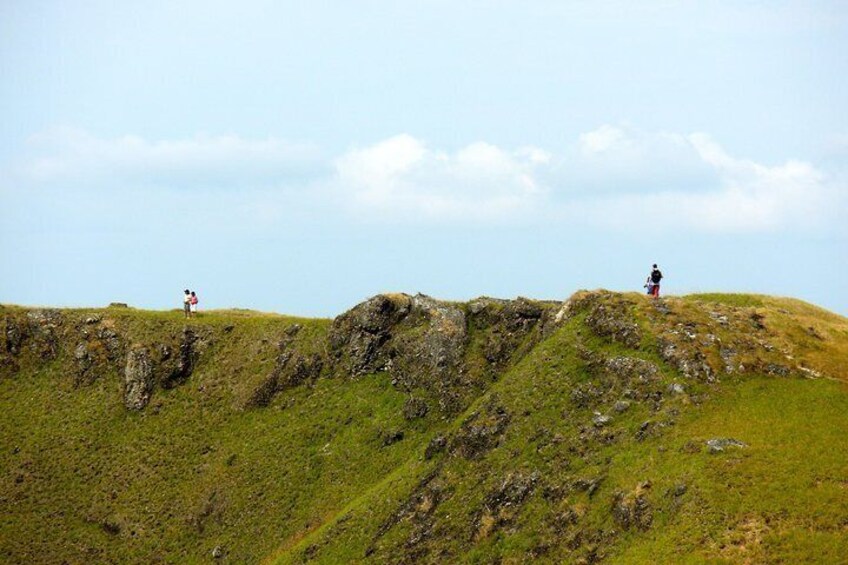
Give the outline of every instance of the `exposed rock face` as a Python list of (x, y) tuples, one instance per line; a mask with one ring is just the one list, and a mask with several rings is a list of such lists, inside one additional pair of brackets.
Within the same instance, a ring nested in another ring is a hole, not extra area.
[(665, 361), (678, 369), (685, 377), (714, 383), (715, 379), (714, 371), (707, 361), (706, 357), (702, 351), (694, 347), (689, 347), (662, 337), (657, 341), (660, 356)]
[(626, 402), (626, 406), (620, 402), (614, 410), (623, 412), (629, 405), (628, 401), (650, 401), (655, 408), (660, 403), (663, 395), (660, 385), (660, 370), (654, 363), (633, 357), (621, 356), (609, 357), (587, 350), (581, 350), (580, 355), (590, 373), (597, 378), (589, 382), (582, 383), (571, 390), (571, 398), (579, 408), (597, 407), (617, 400)]
[[(533, 331), (552, 319), (551, 313), (559, 303), (539, 303), (521, 298), (513, 301), (479, 298), (466, 305), (440, 301), (421, 294), (411, 296), (402, 295), (378, 295), (358, 305), (334, 320), (329, 337), (329, 350), (335, 365), (352, 377), (383, 371), (391, 375), (393, 385), (413, 396), (426, 398), (430, 407), (437, 406), (442, 413), (456, 413), (466, 406), (473, 392), (481, 389), (499, 375), (522, 347), (529, 347), (527, 338)], [(485, 362), (469, 368), (468, 362), (470, 329), (476, 332)], [(405, 411), (407, 417), (414, 416), (415, 411)], [(537, 340), (543, 336), (539, 330)]]
[(81, 342), (76, 347), (74, 351), (74, 358), (76, 363), (77, 373), (77, 383), (86, 379), (87, 374), (93, 363), (93, 359), (88, 346), (85, 342)]
[(29, 328), (29, 333), (33, 338), (36, 350), (39, 356), (44, 360), (50, 360), (55, 359), (59, 352), (60, 346), (58, 333), (63, 321), (62, 314), (57, 310), (46, 309), (42, 310), (36, 310), (27, 312), (27, 316)]
[(314, 354), (307, 356), (288, 350), (289, 342), (284, 340), (280, 345), (282, 352), (278, 355), (274, 369), (271, 373), (257, 388), (250, 396), (245, 404), (245, 408), (266, 407), (277, 393), (305, 383), (311, 383), (319, 377), (323, 369), (324, 363), (320, 355)]
[(442, 478), (437, 470), (425, 476), (410, 496), (395, 513), (389, 516), (387, 520), (380, 525), (370, 545), (365, 552), (365, 557), (371, 556), (375, 550), (375, 543), (396, 525), (402, 522), (407, 522), (411, 524), (411, 531), (404, 544), (407, 549), (406, 559), (400, 562), (416, 563), (420, 561), (426, 554), (426, 542), (431, 536), (435, 527), (434, 516), (437, 507), (449, 496)]
[(358, 305), (334, 320), (329, 336), (329, 347), (337, 358), (347, 357), (346, 363), (349, 373), (353, 376), (384, 370), (389, 358), (382, 346), (391, 338), (391, 329), (408, 314), (411, 308), (411, 301), (407, 295), (394, 296), (378, 295)]
[(638, 326), (622, 308), (618, 308), (599, 302), (590, 312), (586, 319), (587, 326), (597, 335), (623, 344), (631, 348), (638, 348), (641, 341), (641, 333)]
[(147, 349), (139, 347), (129, 351), (124, 372), (124, 401), (127, 408), (133, 410), (141, 410), (149, 402), (154, 383), (154, 377), (153, 364), (148, 353)]
[(484, 454), (498, 445), (510, 421), (510, 415), (503, 407), (498, 404), (496, 398), (492, 398), (485, 408), (483, 412), (474, 412), (462, 425), (450, 442), (450, 453), (469, 459), (478, 459)]
[(519, 473), (508, 475), (498, 488), (487, 494), (483, 502), (483, 506), (473, 522), (473, 537), (478, 540), (487, 537), (492, 533), (510, 523), (514, 520), (518, 513), (522, 504), (533, 491), (539, 479), (539, 475), (535, 473), (526, 476)]
[(123, 348), (120, 336), (111, 328), (103, 326), (97, 332), (98, 339), (102, 342), (107, 354), (107, 358), (111, 361), (116, 361), (120, 356)]
[(551, 312), (560, 303), (539, 303), (520, 297), (515, 300), (502, 300), (482, 297), (469, 302), (467, 309), (470, 322), (475, 328), (487, 331), (483, 352), (486, 360), (494, 371), (504, 368), (512, 359), (522, 342), (535, 328), (544, 326), (552, 319)]
[(17, 355), (20, 353), (23, 342), (26, 336), (26, 327), (21, 325), (13, 318), (9, 316), (5, 320), (5, 348), (7, 352), (13, 355)]
[(426, 329), (423, 336), (413, 344), (404, 343), (401, 352), (420, 356), (430, 371), (440, 376), (444, 376), (454, 370), (458, 369), (463, 359), (464, 350), (466, 343), (466, 322), (464, 312), (457, 306), (438, 302), (432, 298), (422, 295), (416, 295), (412, 300), (413, 312), (423, 316), (426, 320)]
[[(183, 330), (178, 354), (175, 365), (169, 370), (164, 372), (160, 381), (161, 386), (166, 389), (172, 388), (186, 381), (190, 376), (194, 368), (196, 354), (194, 348), (197, 337), (193, 329), (187, 326)], [(168, 351), (166, 356), (170, 357), (170, 352)]]
[(467, 341), (466, 319), (463, 310), (455, 304), (442, 303), (423, 295), (417, 295), (411, 299), (411, 308), (398, 333), (389, 345), (390, 360), (388, 367), (398, 387), (409, 392), (421, 387), (436, 396), (440, 409), (449, 413), (457, 411), (461, 406), (459, 397), (465, 384), (463, 376), (465, 370), (464, 363)]

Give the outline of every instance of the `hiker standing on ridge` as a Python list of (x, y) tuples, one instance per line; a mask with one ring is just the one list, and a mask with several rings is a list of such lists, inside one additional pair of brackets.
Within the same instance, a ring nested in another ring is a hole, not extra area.
[(658, 269), (657, 264), (653, 264), (652, 270), (648, 277), (645, 285), (649, 290), (649, 294), (656, 298), (659, 298), (660, 282), (663, 276), (660, 270)]
[(185, 318), (189, 318), (190, 316), (191, 294), (189, 290), (185, 289), (183, 298), (184, 312)]
[(191, 290), (190, 297), (190, 313), (191, 317), (195, 317), (197, 313), (197, 305), (199, 300), (195, 292)]

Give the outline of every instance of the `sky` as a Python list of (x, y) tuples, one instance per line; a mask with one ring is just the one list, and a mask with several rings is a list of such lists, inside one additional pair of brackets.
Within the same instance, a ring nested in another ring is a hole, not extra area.
[(184, 287), (198, 291), (201, 308), (241, 307), (308, 316), (334, 316), (377, 292), (422, 292), (438, 298), (464, 300), (480, 295), (564, 299), (579, 289), (640, 290), (653, 262), (664, 271), (663, 293), (750, 292), (798, 297), (848, 316), (848, 3), (814, 1), (593, 1), (513, 0), (146, 2), (0, 0), (0, 303), (94, 307), (117, 301), (143, 308), (179, 308)]

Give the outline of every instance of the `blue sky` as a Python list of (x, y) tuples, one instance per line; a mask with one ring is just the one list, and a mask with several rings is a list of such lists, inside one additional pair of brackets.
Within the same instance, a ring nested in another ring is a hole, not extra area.
[(422, 293), (463, 300), (478, 295), (564, 298), (579, 288), (639, 289), (652, 262), (661, 264), (666, 292), (741, 291), (795, 296), (848, 315), (848, 111), (848, 5), (841, 2), (607, 2), (426, 0), (419, 2), (111, 2), (0, 2), (0, 302), (71, 306), (123, 301), (150, 309), (178, 306), (182, 288), (196, 288), (206, 308), (234, 306), (329, 317), (382, 290)]

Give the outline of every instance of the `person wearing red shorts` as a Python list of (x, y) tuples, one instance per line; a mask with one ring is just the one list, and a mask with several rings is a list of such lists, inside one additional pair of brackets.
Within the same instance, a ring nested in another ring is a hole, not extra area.
[(653, 264), (652, 270), (647, 279), (646, 284), (650, 291), (650, 294), (655, 298), (659, 297), (660, 286), (660, 282), (663, 277), (662, 273), (658, 268), (657, 264)]

